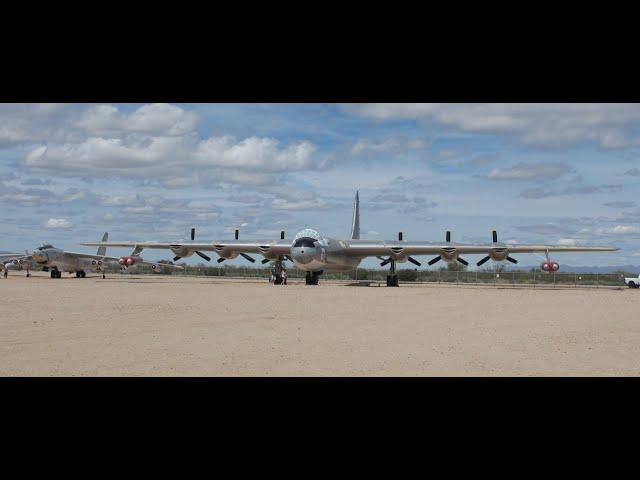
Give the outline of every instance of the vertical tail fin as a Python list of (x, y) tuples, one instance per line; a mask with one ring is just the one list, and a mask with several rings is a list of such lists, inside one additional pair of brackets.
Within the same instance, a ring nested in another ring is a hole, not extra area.
[(353, 210), (353, 214), (351, 234), (351, 239), (360, 239), (360, 227), (359, 204), (359, 193), (357, 190), (355, 197)]
[[(97, 250), (97, 256), (106, 256), (106, 247), (104, 246), (100, 246)], [(103, 236), (101, 241), (105, 243), (108, 239), (108, 232), (105, 232)]]

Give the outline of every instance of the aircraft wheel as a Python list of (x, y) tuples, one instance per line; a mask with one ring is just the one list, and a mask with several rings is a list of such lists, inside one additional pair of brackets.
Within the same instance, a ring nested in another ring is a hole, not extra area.
[(397, 275), (388, 275), (387, 278), (386, 285), (389, 287), (397, 287), (399, 286), (398, 279)]
[(637, 288), (640, 286), (635, 283), (636, 282), (631, 281), (631, 283), (630, 281), (628, 285), (629, 287), (630, 288)]
[(50, 274), (50, 278), (56, 278), (56, 272), (55, 270), (51, 270)]
[(58, 271), (55, 272), (55, 278), (60, 279), (62, 278), (62, 272), (58, 270)]

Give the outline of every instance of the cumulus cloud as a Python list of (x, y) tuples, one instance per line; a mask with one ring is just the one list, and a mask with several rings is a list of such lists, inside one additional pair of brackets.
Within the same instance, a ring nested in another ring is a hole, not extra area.
[(214, 137), (200, 142), (194, 154), (195, 163), (202, 166), (229, 167), (240, 169), (258, 169), (271, 172), (312, 169), (316, 167), (313, 156), (316, 146), (309, 142), (300, 142), (281, 148), (278, 140), (271, 138), (250, 137), (238, 142), (234, 137), (228, 136)]
[(300, 140), (284, 143), (275, 138), (255, 135), (242, 138), (226, 135), (199, 138), (197, 131), (198, 114), (175, 105), (165, 104), (149, 104), (130, 111), (111, 105), (98, 105), (82, 110), (77, 105), (72, 108), (40, 108), (36, 106), (12, 106), (0, 108), (0, 147), (24, 143), (33, 145), (22, 160), (22, 165), (36, 172), (48, 171), (60, 176), (76, 176), (91, 182), (95, 178), (139, 178), (158, 183), (167, 188), (186, 188), (196, 185), (227, 184), (262, 185), (279, 180), (275, 175), (291, 172), (323, 169), (330, 167), (331, 157), (327, 155), (318, 155), (317, 146), (310, 141)]
[(73, 227), (73, 225), (68, 219), (64, 218), (49, 218), (45, 224), (44, 227), (48, 229), (69, 229)]
[(158, 103), (144, 105), (128, 115), (120, 113), (117, 107), (110, 105), (99, 105), (91, 108), (83, 113), (75, 125), (95, 135), (117, 135), (124, 132), (129, 133), (144, 133), (165, 136), (177, 136), (184, 135), (195, 130), (198, 118), (197, 113), (186, 111), (174, 105)]
[(565, 164), (547, 163), (524, 163), (522, 162), (512, 167), (506, 168), (495, 168), (488, 175), (488, 179), (499, 180), (535, 181), (540, 180), (552, 180), (572, 172), (573, 168)]
[(25, 144), (31, 144), (50, 140), (65, 141), (74, 137), (74, 132), (68, 129), (68, 117), (72, 110), (69, 106), (62, 104), (1, 104), (0, 109), (0, 148), (10, 147)]
[(378, 120), (416, 119), (435, 123), (467, 132), (512, 135), (522, 143), (543, 147), (557, 147), (569, 145), (584, 141), (597, 142), (601, 148), (617, 148), (640, 144), (640, 139), (631, 133), (631, 127), (640, 124), (640, 109), (634, 104), (457, 104), (388, 104), (375, 104), (347, 105), (345, 109), (361, 116)]
[(309, 142), (300, 142), (282, 146), (276, 139), (251, 137), (238, 141), (232, 136), (213, 137), (197, 143), (190, 137), (157, 137), (112, 138), (90, 137), (80, 143), (57, 145), (43, 145), (32, 150), (25, 158), (24, 164), (29, 167), (56, 171), (60, 174), (91, 175), (101, 175), (152, 178), (162, 179), (165, 186), (172, 188), (187, 187), (211, 178), (218, 182), (249, 184), (260, 184), (268, 182), (274, 173), (309, 170), (323, 168), (326, 164), (315, 155), (316, 146)]

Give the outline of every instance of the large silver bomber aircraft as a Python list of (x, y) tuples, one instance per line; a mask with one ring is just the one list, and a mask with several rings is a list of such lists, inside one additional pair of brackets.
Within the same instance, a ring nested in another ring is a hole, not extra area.
[[(106, 247), (100, 246), (95, 254), (68, 252), (48, 244), (35, 249), (30, 253), (20, 256), (11, 255), (6, 258), (2, 266), (5, 271), (9, 269), (26, 270), (29, 277), (30, 271), (36, 266), (41, 266), (44, 271), (49, 271), (51, 278), (61, 278), (63, 271), (74, 273), (79, 278), (86, 278), (86, 271), (101, 273), (105, 277), (104, 268), (109, 265), (119, 266), (124, 270), (133, 270), (139, 265), (146, 265), (155, 270), (162, 267), (180, 269), (184, 267), (145, 261), (139, 256), (141, 250), (134, 250), (130, 256), (112, 257), (106, 255)], [(106, 242), (109, 236), (106, 231), (101, 241)]]
[(156, 242), (109, 242), (85, 243), (81, 245), (108, 247), (133, 247), (140, 251), (147, 248), (156, 249), (169, 249), (175, 254), (174, 261), (191, 256), (195, 253), (207, 261), (212, 260), (202, 251), (215, 251), (218, 255), (218, 263), (241, 256), (253, 263), (255, 259), (248, 254), (260, 254), (265, 257), (262, 263), (274, 262), (277, 271), (282, 271), (284, 260), (290, 260), (300, 269), (306, 271), (306, 285), (317, 285), (319, 276), (324, 272), (348, 271), (356, 268), (364, 258), (373, 256), (382, 260), (381, 266), (389, 265), (390, 270), (387, 279), (387, 286), (398, 286), (396, 264), (406, 262), (422, 265), (413, 257), (423, 255), (437, 255), (428, 262), (430, 266), (440, 261), (468, 263), (461, 255), (478, 254), (485, 255), (476, 265), (480, 266), (489, 260), (518, 262), (511, 254), (540, 252), (546, 254), (546, 259), (539, 267), (545, 272), (556, 272), (560, 264), (549, 257), (549, 252), (590, 252), (617, 251), (616, 247), (596, 246), (519, 245), (498, 243), (497, 232), (493, 231), (492, 244), (464, 244), (451, 242), (450, 232), (446, 232), (446, 242), (405, 241), (400, 231), (397, 240), (376, 241), (360, 239), (359, 196), (356, 192), (350, 238), (342, 240), (325, 237), (311, 229), (305, 229), (296, 234), (292, 242), (284, 241), (285, 235), (281, 231), (280, 240), (246, 242), (238, 240), (239, 231), (235, 230), (235, 240), (199, 243), (194, 241), (195, 229), (191, 229), (191, 242), (160, 243)]

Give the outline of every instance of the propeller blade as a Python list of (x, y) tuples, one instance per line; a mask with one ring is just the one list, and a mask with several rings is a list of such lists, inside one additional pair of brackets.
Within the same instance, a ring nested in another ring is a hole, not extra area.
[(281, 231), (280, 234), (280, 239), (283, 240), (284, 240), (285, 236), (285, 232), (283, 231)]
[(469, 263), (465, 260), (459, 257), (458, 256), (457, 261), (460, 263), (466, 266), (468, 266)]
[(211, 262), (211, 258), (205, 254), (199, 251), (196, 251), (194, 252), (202, 258), (209, 262), (210, 260)]
[(517, 260), (509, 256), (508, 255), (506, 259), (510, 262), (514, 264), (517, 264), (518, 262)]
[(487, 262), (491, 258), (490, 256), (486, 256), (478, 262), (476, 263), (478, 264), (475, 265), (480, 266)]
[(239, 238), (239, 229), (235, 229), (235, 240), (238, 240)]
[(264, 258), (261, 262), (262, 264), (266, 264), (267, 263), (271, 261), (267, 258)]
[(380, 266), (384, 266), (389, 263), (390, 263), (391, 259), (391, 257), (388, 258), (381, 263)]
[(195, 228), (191, 228), (191, 240), (193, 241), (195, 238)]
[(256, 262), (255, 261), (255, 259), (248, 255), (244, 253), (240, 253), (241, 256), (252, 263)]
[(177, 256), (175, 256), (173, 259), (174, 262), (179, 260), (183, 257)]
[(451, 240), (451, 233), (450, 231), (446, 231), (446, 241), (448, 244)]
[(494, 230), (492, 232), (493, 243), (497, 243), (498, 241), (497, 232), (498, 231)]
[(221, 257), (220, 256), (217, 260), (217, 263), (221, 263), (226, 260), (224, 259), (226, 258)]
[(436, 263), (441, 260), (441, 256), (437, 256), (428, 262), (429, 267), (430, 266)]
[(407, 257), (408, 261), (416, 265), (417, 266), (421, 266), (421, 263), (413, 258), (411, 257)]

